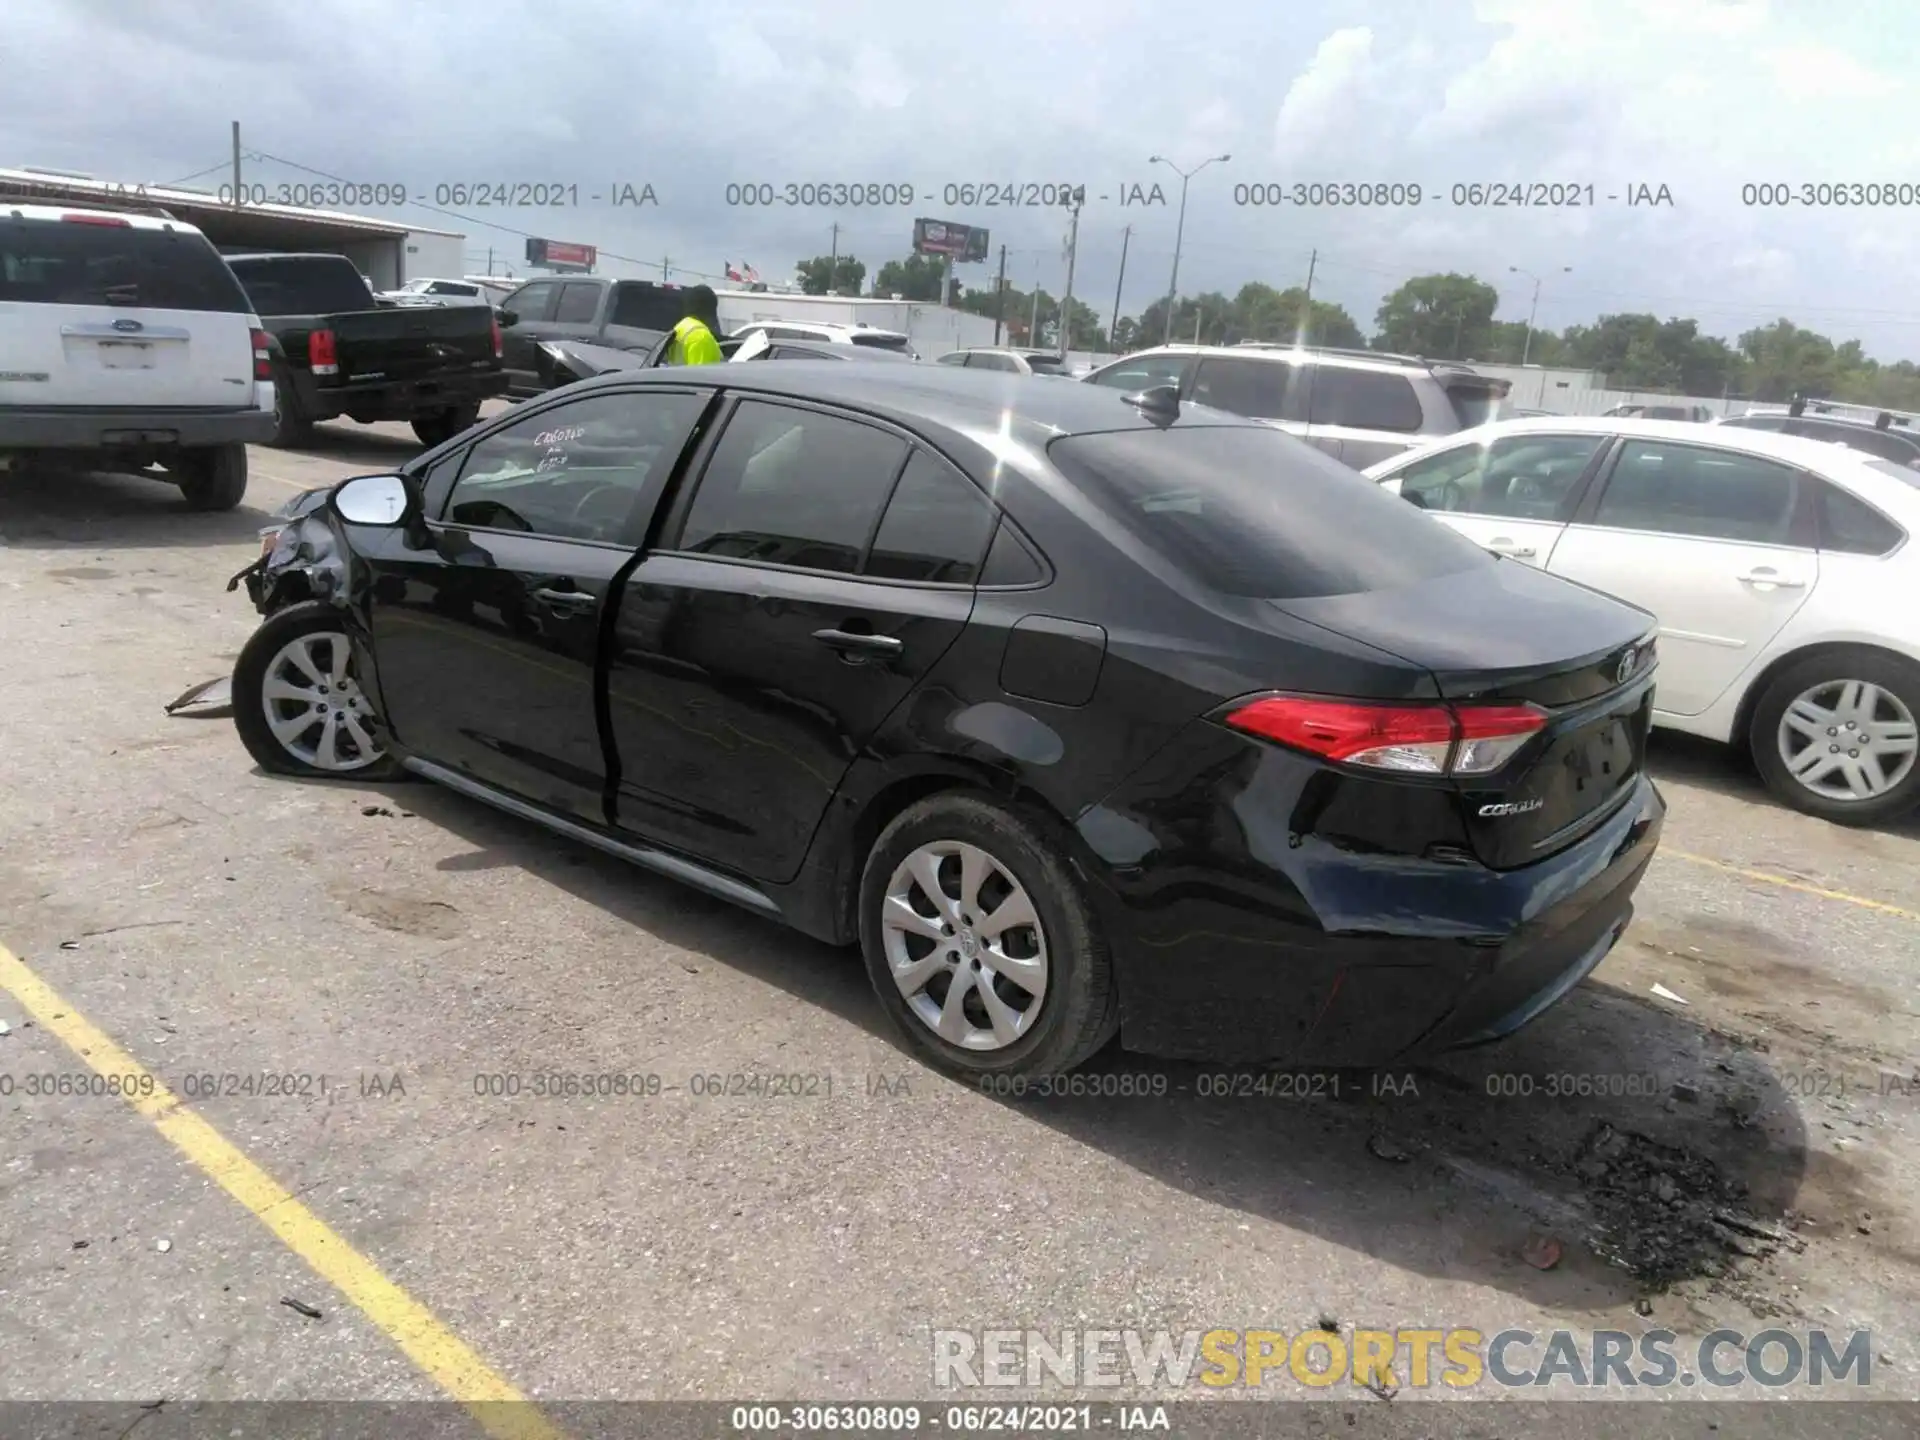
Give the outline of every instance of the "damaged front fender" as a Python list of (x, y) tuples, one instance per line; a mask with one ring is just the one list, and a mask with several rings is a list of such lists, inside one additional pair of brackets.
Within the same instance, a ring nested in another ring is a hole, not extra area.
[(244, 583), (256, 610), (265, 617), (298, 602), (321, 599), (345, 603), (350, 555), (336, 519), (326, 503), (336, 487), (321, 487), (295, 496), (275, 515), (276, 524), (261, 531), (263, 552), (255, 562), (229, 579), (226, 589), (231, 592)]

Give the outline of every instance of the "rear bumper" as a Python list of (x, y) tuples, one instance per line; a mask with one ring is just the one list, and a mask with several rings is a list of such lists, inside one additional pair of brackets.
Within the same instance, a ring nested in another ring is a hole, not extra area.
[(217, 410), (142, 410), (105, 407), (97, 409), (27, 409), (0, 406), (0, 450), (148, 451), (242, 443), (266, 443), (276, 429), (270, 409)]
[(349, 381), (339, 385), (321, 385), (308, 371), (299, 386), (301, 407), (307, 419), (322, 420), (345, 414), (361, 421), (404, 420), (445, 408), (473, 405), (508, 392), (509, 378), (505, 369), (447, 372), (406, 380)]
[[(1642, 775), (1602, 824), (1567, 850), (1535, 865), (1507, 871), (1331, 845), (1280, 803), (1282, 786), (1259, 783), (1262, 761), (1222, 818), (1216, 808), (1161, 790), (1171, 810), (1154, 794), (1121, 791), (1080, 819), (1081, 861), (1117, 967), (1125, 1047), (1142, 1053), (1224, 1063), (1280, 1063), (1331, 1068), (1383, 1066), (1509, 1035), (1540, 1016), (1597, 967), (1627, 927), (1634, 893), (1657, 847), (1666, 807), (1653, 783)], [(1274, 767), (1295, 763), (1269, 751)]]

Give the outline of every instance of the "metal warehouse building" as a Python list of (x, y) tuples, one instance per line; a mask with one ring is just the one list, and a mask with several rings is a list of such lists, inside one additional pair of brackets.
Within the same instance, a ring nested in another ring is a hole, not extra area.
[(355, 263), (377, 290), (395, 289), (409, 279), (426, 276), (457, 277), (465, 273), (465, 235), (455, 232), (422, 229), (370, 217), (276, 205), (233, 206), (207, 191), (112, 181), (34, 169), (0, 169), (0, 204), (70, 205), (112, 209), (159, 209), (203, 231), (222, 251), (291, 251), (341, 254)]

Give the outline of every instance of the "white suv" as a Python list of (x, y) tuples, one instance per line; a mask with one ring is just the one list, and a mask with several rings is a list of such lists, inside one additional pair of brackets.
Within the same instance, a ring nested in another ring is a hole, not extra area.
[(770, 341), (791, 340), (889, 350), (916, 360), (920, 356), (912, 349), (909, 335), (864, 325), (846, 326), (839, 323), (779, 320), (754, 320), (729, 331), (728, 339), (749, 340), (756, 334), (765, 334)]
[(233, 273), (198, 228), (167, 218), (96, 210), (0, 205), (0, 471), (28, 461), (95, 470), (143, 471), (158, 463), (194, 509), (223, 510), (238, 506), (247, 488), (247, 443), (269, 441), (274, 429), (268, 338)]

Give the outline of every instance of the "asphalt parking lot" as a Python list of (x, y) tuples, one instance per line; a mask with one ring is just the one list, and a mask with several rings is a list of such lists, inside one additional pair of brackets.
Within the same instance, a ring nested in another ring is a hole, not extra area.
[[(9, 476), (0, 485), (0, 648), (9, 669), (0, 792), (0, 1076), (0, 1399), (653, 1399), (933, 1397), (930, 1332), (941, 1329), (1393, 1327), (1872, 1330), (1875, 1394), (1920, 1399), (1920, 980), (1920, 823), (1850, 832), (1782, 810), (1726, 751), (1662, 738), (1654, 762), (1672, 813), (1628, 940), (1574, 996), (1521, 1036), (1410, 1077), (1347, 1078), (1339, 1096), (1250, 1083), (1224, 1097), (1208, 1070), (1105, 1054), (1093, 1069), (1165, 1094), (1016, 1100), (975, 1093), (923, 1071), (892, 1045), (858, 960), (427, 785), (298, 784), (256, 772), (227, 719), (169, 718), (165, 702), (228, 669), (257, 617), (225, 580), (252, 560), (263, 517), (299, 488), (399, 463), (417, 450), (404, 428), (336, 425), (304, 453), (256, 450), (245, 508), (196, 516), (166, 487), (131, 479)], [(91, 1092), (123, 1057), (168, 1086), (182, 1109)], [(617, 1076), (627, 1094), (531, 1096), (535, 1075)], [(73, 1093), (26, 1093), (29, 1075), (73, 1075)]]

